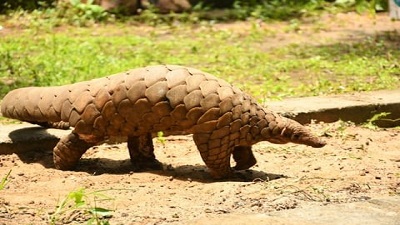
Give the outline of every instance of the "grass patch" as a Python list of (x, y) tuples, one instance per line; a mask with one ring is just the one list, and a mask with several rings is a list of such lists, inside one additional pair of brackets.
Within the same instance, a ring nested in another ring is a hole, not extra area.
[[(176, 14), (172, 13), (159, 15), (157, 8), (151, 5), (145, 9), (142, 8), (137, 11), (138, 15), (133, 16), (133, 20), (151, 24), (182, 22), (196, 23), (204, 21), (226, 21), (254, 19), (263, 20), (288, 20), (305, 17), (318, 15), (322, 12), (326, 11), (331, 12), (356, 11), (360, 13), (367, 12), (373, 14), (377, 11), (383, 11), (388, 9), (388, 4), (386, 0), (338, 0), (334, 1), (318, 0), (235, 0), (226, 2), (210, 1), (199, 1), (194, 5), (189, 13), (184, 13)], [(35, 26), (42, 25), (59, 26), (63, 24), (69, 24), (77, 26), (86, 26), (94, 23), (115, 20), (113, 19), (126, 20), (127, 18), (124, 14), (127, 10), (122, 8), (108, 12), (94, 3), (94, 0), (74, 0), (54, 1), (50, 0), (32, 1), (23, 1), (5, 0), (0, 5), (0, 13), (7, 14), (19, 23), (23, 20), (26, 26)]]
[[(289, 76), (301, 81), (296, 92), (303, 95), (335, 94), (356, 91), (369, 91), (373, 90), (399, 88), (400, 72), (400, 64), (392, 57), (399, 57), (398, 46), (386, 41), (381, 38), (377, 37), (375, 38), (367, 38), (355, 43), (337, 43), (330, 45), (311, 46), (297, 45), (292, 45), (282, 48), (277, 56), (278, 60), (275, 68), (279, 71), (286, 71)], [(278, 59), (286, 57), (286, 59), (281, 61)]]
[[(86, 224), (91, 224), (104, 225), (109, 224), (108, 220), (112, 215), (113, 210), (97, 206), (99, 202), (109, 201), (113, 199), (103, 194), (104, 190), (100, 191), (88, 192), (83, 188), (82, 188), (75, 191), (71, 191), (61, 202), (59, 202), (54, 213), (50, 216), (49, 221), (50, 224), (55, 224), (77, 222), (86, 222)], [(77, 215), (77, 216), (70, 218), (70, 214)]]
[(362, 125), (366, 128), (373, 130), (377, 130), (378, 128), (378, 127), (375, 123), (383, 118), (384, 118), (392, 113), (386, 112), (381, 112), (383, 113), (376, 114), (371, 118), (367, 120), (368, 121), (364, 124)]
[(347, 92), (399, 88), (400, 72), (398, 42), (392, 41), (400, 38), (399, 33), (387, 33), (350, 43), (337, 43), (319, 46), (290, 44), (279, 47), (265, 47), (268, 37), (275, 35), (271, 30), (254, 27), (245, 33), (230, 29), (216, 29), (211, 25), (196, 26), (192, 25), (147, 27), (136, 28), (128, 23), (83, 28), (64, 27), (59, 31), (39, 32), (29, 29), (15, 35), (5, 35), (0, 41), (0, 84), (0, 98), (12, 89), (25, 86), (40, 86), (61, 85), (104, 76), (133, 68), (156, 64), (180, 64), (195, 67), (214, 74), (240, 87), (261, 101), (287, 97), (343, 93)]
[(0, 180), (0, 190), (3, 190), (6, 186), (9, 181), (8, 179), (10, 175), (12, 170), (8, 170), (10, 171)]

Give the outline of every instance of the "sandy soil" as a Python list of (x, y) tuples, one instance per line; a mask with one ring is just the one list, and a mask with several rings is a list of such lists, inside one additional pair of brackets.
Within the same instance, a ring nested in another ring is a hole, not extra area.
[[(49, 224), (51, 218), (58, 224), (75, 224), (84, 223), (93, 216), (86, 211), (77, 209), (68, 204), (58, 214), (56, 208), (68, 196), (83, 188), (85, 203), (79, 209), (98, 207), (113, 210), (112, 215), (101, 218), (103, 222), (109, 220), (110, 224), (187, 224), (192, 221), (212, 215), (264, 213), (301, 207), (306, 207), (310, 204), (335, 204), (345, 202), (363, 201), (372, 198), (400, 195), (400, 130), (396, 128), (373, 130), (338, 121), (332, 124), (313, 124), (308, 127), (326, 139), (329, 144), (320, 150), (298, 145), (275, 145), (261, 142), (253, 147), (258, 163), (251, 170), (240, 172), (233, 179), (221, 181), (212, 181), (190, 136), (181, 136), (167, 137), (165, 142), (155, 139), (156, 155), (161, 162), (165, 163), (163, 171), (132, 172), (126, 144), (105, 145), (94, 148), (87, 152), (76, 171), (61, 171), (53, 169), (51, 152), (31, 152), (19, 155), (0, 155), (0, 179), (11, 171), (4, 190), (0, 190), (0, 224)], [(393, 23), (384, 15), (380, 15), (375, 19), (369, 17), (352, 14), (346, 14), (333, 17), (327, 16), (323, 20), (337, 25), (321, 32), (313, 32), (312, 25), (301, 27), (301, 32), (289, 34), (282, 32), (268, 38), (264, 47), (269, 48), (273, 43), (286, 44), (296, 42), (312, 42), (316, 40), (332, 40), (341, 41), (351, 38), (399, 29), (399, 23)], [(238, 29), (236, 24), (220, 26), (221, 29)], [(241, 24), (244, 32), (251, 25)], [(269, 28), (279, 30), (279, 24)]]
[[(355, 126), (349, 123), (338, 122), (331, 124), (316, 124), (309, 126), (315, 133), (324, 137), (329, 143), (326, 147), (319, 149), (290, 144), (286, 145), (277, 145), (266, 143), (260, 143), (254, 146), (255, 155), (259, 163), (250, 170), (237, 173), (234, 179), (213, 182), (206, 169), (190, 136), (181, 136), (167, 137), (164, 143), (155, 138), (157, 156), (164, 164), (164, 170), (135, 173), (131, 169), (127, 148), (125, 144), (99, 146), (87, 152), (76, 171), (60, 171), (52, 168), (52, 156), (50, 152), (31, 152), (19, 155), (0, 155), (0, 175), (12, 170), (5, 189), (1, 191), (0, 202), (0, 224), (47, 224), (58, 206), (67, 195), (84, 187), (86, 195), (86, 207), (103, 207), (114, 211), (109, 219), (111, 224), (179, 224), (216, 214), (244, 213), (264, 213), (301, 207), (305, 207), (309, 204), (332, 204), (367, 200), (373, 198), (400, 195), (400, 129), (373, 130)], [(58, 224), (84, 222), (90, 215), (66, 206), (65, 211), (56, 216)], [(102, 201), (103, 195), (111, 198)], [(95, 191), (101, 191), (96, 196)]]

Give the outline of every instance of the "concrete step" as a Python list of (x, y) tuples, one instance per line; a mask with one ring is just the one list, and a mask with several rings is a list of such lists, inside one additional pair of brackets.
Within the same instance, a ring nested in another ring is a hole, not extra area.
[(376, 125), (383, 127), (391, 127), (400, 126), (400, 89), (398, 90), (388, 90), (369, 92), (365, 92), (331, 96), (324, 96), (297, 98), (286, 99), (282, 101), (272, 102), (267, 103), (268, 108), (285, 116), (293, 119), (303, 124), (310, 123), (311, 120), (322, 121), (328, 123), (340, 120), (347, 121), (351, 121), (357, 124), (363, 123), (377, 114), (385, 112), (389, 112), (391, 114), (383, 119), (376, 121)]
[(278, 211), (262, 214), (238, 214), (216, 215), (192, 221), (187, 224), (200, 225), (216, 225), (223, 224), (240, 225), (244, 224), (261, 225), (269, 224), (282, 225), (341, 225), (345, 224), (358, 225), (400, 225), (400, 198), (395, 196), (389, 198), (373, 199), (367, 201), (327, 205), (309, 205), (294, 209)]

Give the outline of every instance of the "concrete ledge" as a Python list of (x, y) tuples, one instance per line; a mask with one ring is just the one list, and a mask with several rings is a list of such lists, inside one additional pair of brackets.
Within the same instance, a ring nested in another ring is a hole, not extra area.
[(68, 130), (46, 129), (39, 126), (26, 123), (15, 125), (1, 125), (0, 134), (0, 154), (8, 154), (25, 152), (35, 150), (35, 151), (40, 150), (45, 151), (52, 150), (55, 146), (61, 137), (66, 135), (72, 131)]
[[(327, 122), (327, 123), (336, 121), (340, 119), (346, 121), (352, 121), (356, 123), (363, 123), (376, 114), (383, 112), (390, 112), (391, 114), (386, 118), (390, 120), (383, 120), (377, 121), (377, 125), (388, 127), (400, 126), (400, 90), (394, 90), (392, 91), (383, 91), (360, 93), (348, 95), (331, 96), (323, 97), (313, 97), (286, 99), (286, 100), (268, 103), (268, 108), (295, 120), (303, 124), (309, 123), (313, 120)], [(39, 126), (24, 123), (16, 125), (0, 125), (0, 154), (8, 154), (25, 152), (35, 150), (47, 151), (52, 150), (60, 138), (68, 134), (71, 130), (46, 129)]]
[(400, 198), (395, 196), (388, 198), (373, 199), (366, 201), (348, 203), (334, 204), (325, 206), (316, 204), (310, 204), (304, 207), (261, 214), (240, 214), (212, 215), (192, 221), (188, 224), (199, 225), (215, 225), (224, 224), (239, 225), (243, 224), (262, 225), (268, 224), (281, 225), (341, 225), (345, 224), (358, 225), (398, 225), (400, 220)]
[(400, 90), (365, 92), (352, 94), (321, 97), (316, 97), (294, 98), (276, 102), (269, 102), (267, 107), (272, 110), (277, 112), (285, 116), (293, 119), (303, 124), (310, 123), (311, 120), (322, 121), (328, 123), (340, 120), (347, 121), (351, 121), (357, 124), (363, 123), (377, 114), (384, 112), (392, 113), (383, 119), (376, 121), (376, 125), (383, 127), (391, 127), (400, 126)]

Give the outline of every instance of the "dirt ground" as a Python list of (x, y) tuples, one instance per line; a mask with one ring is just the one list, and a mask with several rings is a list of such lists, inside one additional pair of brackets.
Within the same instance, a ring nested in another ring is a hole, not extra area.
[[(90, 214), (65, 206), (62, 212), (57, 212), (56, 207), (69, 195), (83, 188), (85, 204), (80, 208), (100, 207), (113, 210), (112, 215), (103, 217), (102, 222), (109, 220), (110, 224), (188, 224), (199, 219), (217, 215), (265, 213), (302, 207), (312, 204), (322, 205), (362, 201), (377, 197), (400, 196), (400, 128), (372, 130), (344, 122), (337, 122), (330, 124), (314, 124), (307, 126), (315, 133), (325, 138), (328, 143), (326, 147), (318, 149), (293, 144), (279, 145), (260, 143), (252, 147), (258, 162), (251, 170), (239, 172), (231, 180), (213, 181), (209, 175), (190, 136), (181, 136), (167, 137), (165, 141), (154, 139), (157, 158), (164, 163), (164, 171), (132, 172), (126, 144), (104, 145), (93, 148), (85, 154), (76, 171), (60, 171), (53, 168), (51, 152), (29, 152), (24, 154), (0, 155), (0, 180), (11, 170), (5, 189), (0, 190), (0, 224), (49, 224), (52, 216), (57, 224), (80, 224), (91, 218)], [(355, 34), (372, 35), (377, 32), (399, 30), (400, 24), (391, 22), (387, 15), (379, 15), (374, 19), (368, 16), (361, 16), (353, 14), (341, 14), (332, 19), (336, 21), (352, 21), (348, 23), (333, 23), (338, 25), (323, 32), (310, 34), (306, 24), (302, 33), (288, 34), (283, 32), (268, 40), (267, 48), (272, 39), (279, 44), (317, 40), (328, 38), (340, 41), (347, 38), (353, 38)], [(222, 26), (223, 29), (237, 29), (235, 24)], [(330, 22), (330, 15), (322, 19)]]
[[(280, 145), (261, 143), (254, 146), (254, 151), (259, 163), (250, 170), (237, 173), (235, 178), (222, 181), (213, 181), (209, 175), (190, 136), (181, 136), (167, 137), (164, 142), (155, 138), (156, 152), (159, 160), (165, 163), (164, 170), (136, 173), (131, 168), (126, 144), (102, 145), (87, 152), (76, 171), (61, 171), (53, 169), (51, 152), (31, 152), (19, 155), (0, 155), (0, 174), (5, 174), (12, 169), (6, 188), (0, 192), (0, 224), (46, 224), (58, 205), (70, 193), (83, 187), (87, 194), (86, 207), (101, 207), (114, 210), (110, 220), (110, 224), (186, 224), (194, 220), (217, 214), (244, 213), (264, 213), (301, 207), (305, 207), (309, 204), (332, 204), (367, 200), (373, 198), (400, 195), (400, 129), (387, 129), (373, 130), (338, 121), (332, 124), (316, 124), (309, 126), (315, 133), (324, 137), (329, 143), (325, 148), (317, 149), (292, 144)], [(59, 224), (81, 222), (91, 216), (70, 210), (60, 214), (57, 218)], [(98, 194), (109, 196), (109, 200), (101, 201), (102, 196), (89, 193), (104, 190)]]

